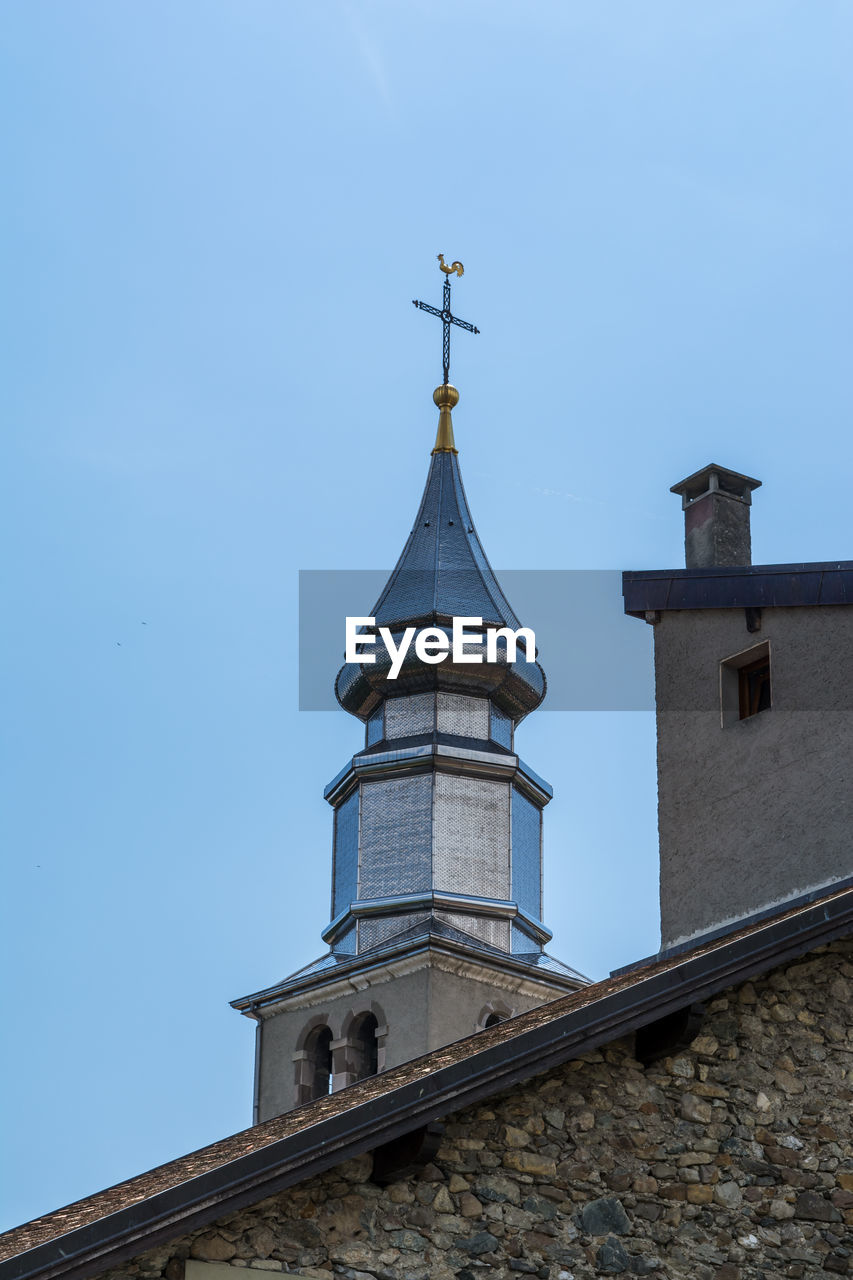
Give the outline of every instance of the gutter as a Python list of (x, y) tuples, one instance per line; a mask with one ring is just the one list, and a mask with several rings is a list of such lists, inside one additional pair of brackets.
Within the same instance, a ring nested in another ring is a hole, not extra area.
[(255, 1033), (253, 1084), (252, 1124), (256, 1127), (260, 1122), (260, 1085), (261, 1063), (261, 1044), (263, 1024), (263, 1018), (257, 1010), (257, 1006), (253, 1005), (247, 1014), (256, 1020)]

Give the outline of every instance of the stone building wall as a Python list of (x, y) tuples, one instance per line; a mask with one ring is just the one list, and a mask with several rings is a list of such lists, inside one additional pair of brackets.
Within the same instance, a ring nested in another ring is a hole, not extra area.
[(500, 1280), (515, 1276), (554, 1280), (585, 1280), (603, 1275), (648, 1275), (676, 1280), (769, 1280), (853, 1274), (853, 943), (837, 943), (711, 1000), (698, 1035), (683, 1052), (645, 1068), (632, 1057), (633, 1041), (621, 1040), (446, 1119), (446, 1132), (435, 1161), (420, 1175), (381, 1189), (368, 1181), (372, 1158), (367, 1154), (108, 1273), (110, 1280), (183, 1280), (185, 1258), (200, 1259), (237, 1268), (312, 1276), (319, 1280)]

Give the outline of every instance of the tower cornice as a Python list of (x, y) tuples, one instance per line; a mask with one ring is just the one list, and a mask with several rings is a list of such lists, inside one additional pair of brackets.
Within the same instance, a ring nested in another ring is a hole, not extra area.
[(359, 991), (424, 967), (444, 967), (466, 976), (482, 976), (511, 990), (545, 1001), (588, 984), (589, 978), (565, 966), (549, 967), (535, 965), (512, 955), (489, 954), (451, 939), (438, 938), (425, 933), (416, 946), (408, 939), (405, 944), (393, 945), (371, 955), (348, 958), (332, 969), (318, 972), (311, 967), (272, 987), (231, 1001), (231, 1007), (254, 1019), (271, 1017), (288, 1008), (305, 1008), (312, 1002), (322, 1004), (339, 995)]
[(331, 922), (322, 933), (322, 939), (330, 945), (345, 929), (349, 921), (386, 914), (397, 916), (424, 910), (449, 910), (471, 915), (479, 915), (514, 920), (537, 945), (543, 945), (551, 940), (553, 933), (541, 922), (522, 910), (514, 901), (490, 899), (468, 895), (433, 891), (354, 901)]
[(377, 780), (420, 773), (442, 772), (514, 783), (526, 795), (542, 808), (553, 798), (553, 791), (549, 784), (532, 770), (517, 754), (505, 752), (476, 750), (448, 745), (434, 741), (381, 752), (365, 752), (355, 755), (349, 763), (324, 789), (324, 798), (335, 808), (351, 794), (361, 779), (368, 778)]

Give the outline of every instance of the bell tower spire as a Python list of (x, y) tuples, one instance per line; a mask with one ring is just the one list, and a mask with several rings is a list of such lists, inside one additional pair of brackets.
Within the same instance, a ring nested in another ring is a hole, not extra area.
[[(334, 811), (331, 920), (322, 934), (329, 953), (275, 986), (232, 1003), (259, 1023), (256, 1114), (260, 1120), (376, 1071), (400, 1063), (577, 988), (588, 980), (542, 950), (552, 935), (542, 921), (542, 814), (552, 790), (515, 752), (515, 728), (545, 698), (546, 680), (538, 661), (510, 658), (505, 639), (497, 652), (464, 661), (449, 653), (445, 662), (427, 664), (412, 656), (395, 672), (379, 645), (372, 663), (347, 662), (338, 673), (334, 690), (342, 708), (365, 724), (365, 743), (323, 793)], [(403, 551), (369, 617), (397, 638), (414, 627), (452, 636), (454, 618), (481, 618), (483, 627), (521, 628), (476, 534), (462, 481), (450, 416), (460, 394), (449, 382), (450, 326), (479, 331), (450, 311), (450, 276), (465, 269), (438, 256), (445, 279), (442, 311), (419, 301), (415, 305), (442, 319), (444, 380), (433, 396), (440, 418), (423, 496)]]

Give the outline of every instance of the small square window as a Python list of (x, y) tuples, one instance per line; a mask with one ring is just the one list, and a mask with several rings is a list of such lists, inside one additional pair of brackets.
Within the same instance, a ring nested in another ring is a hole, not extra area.
[(720, 666), (721, 723), (724, 728), (752, 717), (771, 708), (771, 666), (769, 642), (765, 641), (723, 661)]

